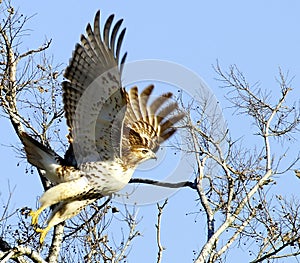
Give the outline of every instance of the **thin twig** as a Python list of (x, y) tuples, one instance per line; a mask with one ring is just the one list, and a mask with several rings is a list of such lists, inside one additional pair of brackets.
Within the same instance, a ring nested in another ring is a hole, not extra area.
[(157, 219), (156, 230), (157, 241), (158, 249), (157, 263), (161, 263), (163, 251), (166, 249), (162, 246), (161, 241), (161, 236), (160, 238), (161, 232), (161, 219), (163, 211), (163, 210), (167, 204), (168, 203), (168, 199), (166, 199), (163, 204), (163, 205), (160, 206), (159, 203), (157, 203), (158, 213)]

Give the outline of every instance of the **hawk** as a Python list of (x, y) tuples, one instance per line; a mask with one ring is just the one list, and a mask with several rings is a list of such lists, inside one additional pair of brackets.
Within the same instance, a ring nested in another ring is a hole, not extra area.
[(81, 35), (80, 43), (76, 44), (75, 50), (64, 75), (66, 80), (62, 83), (64, 110), (69, 133), (67, 137), (70, 145), (63, 158), (33, 138), (25, 132), (21, 132), (21, 138), (29, 163), (37, 167), (53, 186), (44, 193), (39, 200), (40, 206), (38, 210), (30, 212), (33, 226), (37, 226), (40, 213), (49, 206), (56, 205), (44, 229), (36, 228), (36, 231), (41, 233), (40, 240), (41, 245), (49, 230), (54, 226), (76, 215), (89, 204), (102, 197), (111, 195), (125, 187), (131, 178), (135, 169), (140, 163), (150, 159), (156, 158), (156, 153), (161, 143), (171, 137), (176, 131), (174, 125), (184, 117), (183, 113), (179, 111), (177, 103), (171, 100), (172, 93), (166, 93), (155, 99), (150, 100), (154, 85), (147, 86), (140, 94), (137, 87), (132, 87), (128, 92), (121, 86), (121, 74), (127, 53), (120, 59), (120, 51), (125, 32), (125, 28), (120, 32), (122, 20), (117, 21), (113, 26), (114, 15), (109, 16), (104, 26), (102, 35), (100, 31), (100, 10), (95, 15), (93, 28), (89, 23), (86, 29), (86, 35)]

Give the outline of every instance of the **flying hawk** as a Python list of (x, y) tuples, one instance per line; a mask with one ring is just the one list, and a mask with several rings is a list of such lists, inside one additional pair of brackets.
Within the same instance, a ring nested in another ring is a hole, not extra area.
[(41, 211), (57, 203), (48, 221), (48, 225), (43, 229), (36, 228), (36, 232), (41, 232), (40, 243), (43, 243), (45, 236), (52, 227), (76, 215), (86, 206), (101, 197), (111, 195), (127, 185), (137, 165), (149, 159), (156, 158), (155, 154), (160, 144), (173, 135), (176, 129), (173, 125), (183, 118), (184, 114), (179, 111), (177, 103), (171, 100), (172, 93), (167, 93), (149, 102), (154, 85), (147, 86), (140, 94), (137, 87), (133, 87), (128, 92), (121, 86), (121, 75), (126, 53), (120, 61), (120, 51), (125, 29), (120, 32), (121, 20), (117, 21), (113, 27), (113, 14), (108, 18), (104, 26), (103, 34), (100, 33), (100, 10), (95, 15), (93, 30), (91, 25), (87, 24), (86, 35), (81, 35), (81, 41), (76, 46), (69, 64), (64, 73), (66, 79), (63, 83), (63, 98), (66, 121), (69, 129), (68, 138), (70, 145), (63, 159), (51, 149), (43, 145), (23, 131), (21, 137), (29, 163), (37, 167), (42, 173), (54, 186), (47, 190), (40, 198), (40, 209), (30, 212), (32, 223), (36, 227)]

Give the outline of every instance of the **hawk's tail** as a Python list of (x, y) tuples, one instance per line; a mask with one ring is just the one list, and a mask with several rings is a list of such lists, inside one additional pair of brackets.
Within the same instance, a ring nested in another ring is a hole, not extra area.
[(28, 162), (33, 165), (40, 169), (44, 170), (48, 173), (55, 173), (57, 168), (61, 166), (60, 165), (62, 158), (56, 154), (53, 150), (45, 146), (33, 138), (25, 132), (21, 132), (20, 137), (21, 140), (24, 146)]

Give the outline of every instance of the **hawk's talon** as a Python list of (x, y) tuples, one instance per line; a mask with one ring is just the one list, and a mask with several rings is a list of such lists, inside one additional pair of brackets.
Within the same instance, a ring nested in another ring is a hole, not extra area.
[(34, 227), (35, 226), (38, 224), (38, 218), (40, 213), (37, 209), (36, 211), (31, 210), (29, 213), (29, 214), (32, 218), (31, 223)]
[(41, 234), (40, 237), (39, 241), (41, 245), (44, 243), (44, 240), (46, 236), (50, 229), (51, 228), (47, 226), (47, 227), (43, 229), (39, 228), (36, 228), (35, 230), (36, 232)]

